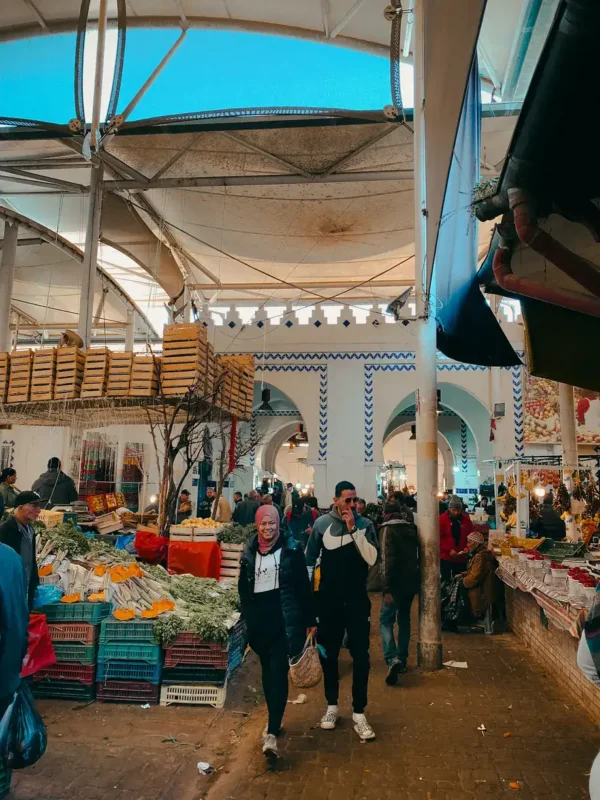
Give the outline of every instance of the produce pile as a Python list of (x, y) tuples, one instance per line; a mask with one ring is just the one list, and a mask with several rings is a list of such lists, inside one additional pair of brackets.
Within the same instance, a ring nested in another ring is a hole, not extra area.
[(236, 523), (225, 526), (217, 535), (217, 539), (219, 543), (230, 544), (247, 544), (249, 540), (257, 531), (256, 525), (252, 524), (248, 526), (242, 526)]
[(220, 524), (214, 520), (210, 518), (195, 518), (191, 517), (184, 520), (181, 524), (183, 527), (198, 528), (211, 528), (220, 527)]
[(158, 644), (166, 645), (184, 631), (190, 631), (200, 636), (206, 641), (226, 642), (229, 630), (239, 618), (239, 597), (236, 588), (208, 578), (199, 578), (189, 575), (170, 575), (161, 567), (156, 566), (147, 568), (154, 580), (163, 591), (174, 598), (175, 604), (171, 613), (160, 616), (155, 625), (155, 637)]

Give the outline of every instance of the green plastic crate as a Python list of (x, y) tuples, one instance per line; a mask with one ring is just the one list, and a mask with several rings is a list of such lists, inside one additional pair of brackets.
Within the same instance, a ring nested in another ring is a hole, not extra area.
[(103, 619), (111, 615), (112, 607), (110, 603), (88, 603), (84, 602), (71, 604), (59, 602), (41, 607), (39, 613), (45, 614), (48, 623), (59, 622), (72, 622), (76, 621), (85, 622), (92, 624), (98, 624)]
[(76, 662), (85, 665), (92, 665), (96, 663), (97, 648), (96, 645), (86, 645), (78, 643), (66, 642), (54, 642), (53, 645), (56, 657), (58, 662)]
[(0, 760), (0, 799), (5, 797), (10, 791), (11, 784), (12, 772), (5, 764), (3, 760)]
[(109, 642), (100, 645), (98, 653), (98, 661), (112, 661), (116, 660), (141, 661), (155, 665), (161, 663), (162, 659), (162, 648), (158, 645), (154, 645), (137, 642)]
[(104, 620), (101, 625), (100, 634), (100, 643), (103, 644), (110, 642), (129, 643), (142, 643), (155, 644), (154, 635), (154, 621), (141, 621), (137, 620), (127, 621), (118, 621), (111, 617)]

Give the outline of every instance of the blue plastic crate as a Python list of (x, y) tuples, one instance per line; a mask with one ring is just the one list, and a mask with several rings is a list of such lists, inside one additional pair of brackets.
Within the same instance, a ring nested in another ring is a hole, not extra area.
[(162, 671), (162, 665), (158, 664), (154, 665), (144, 661), (111, 660), (103, 661), (99, 661), (97, 667), (97, 682), (108, 680), (147, 681), (154, 684), (160, 683)]
[(104, 644), (108, 642), (118, 642), (122, 643), (145, 642), (149, 644), (155, 644), (154, 635), (154, 621), (141, 621), (137, 620), (127, 621), (119, 621), (111, 617), (102, 621), (100, 632), (100, 644)]
[(109, 660), (143, 661), (151, 664), (159, 664), (162, 660), (162, 649), (159, 645), (149, 644), (142, 642), (108, 642), (100, 645), (98, 652), (98, 660), (108, 661)]
[(73, 622), (86, 622), (92, 624), (99, 624), (103, 618), (107, 617), (111, 614), (112, 608), (111, 603), (89, 603), (85, 602), (77, 603), (62, 603), (60, 602), (47, 605), (37, 609), (38, 613), (45, 614), (48, 623)]

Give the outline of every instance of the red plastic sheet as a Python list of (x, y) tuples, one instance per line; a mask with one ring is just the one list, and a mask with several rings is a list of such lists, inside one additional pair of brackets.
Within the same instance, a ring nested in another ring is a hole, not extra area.
[(177, 574), (191, 574), (197, 577), (205, 577), (219, 579), (221, 564), (221, 552), (217, 542), (198, 542), (194, 543), (180, 542), (169, 542), (168, 571)]
[(140, 530), (136, 532), (135, 541), (135, 548), (139, 558), (152, 563), (159, 563), (165, 560), (167, 556), (168, 544), (168, 539), (159, 536), (153, 532), (145, 530)]
[(21, 677), (27, 677), (45, 668), (57, 663), (46, 619), (46, 615), (42, 614), (31, 614), (28, 626), (28, 647), (26, 655), (23, 662)]

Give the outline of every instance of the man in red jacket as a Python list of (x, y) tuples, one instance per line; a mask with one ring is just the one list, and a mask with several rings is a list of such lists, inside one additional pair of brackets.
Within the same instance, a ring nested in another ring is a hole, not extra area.
[(473, 530), (473, 525), (469, 516), (463, 512), (463, 505), (461, 499), (455, 495), (450, 498), (447, 511), (442, 514), (439, 519), (440, 533), (440, 543), (441, 577), (442, 581), (449, 580), (464, 570), (467, 558), (467, 537)]

